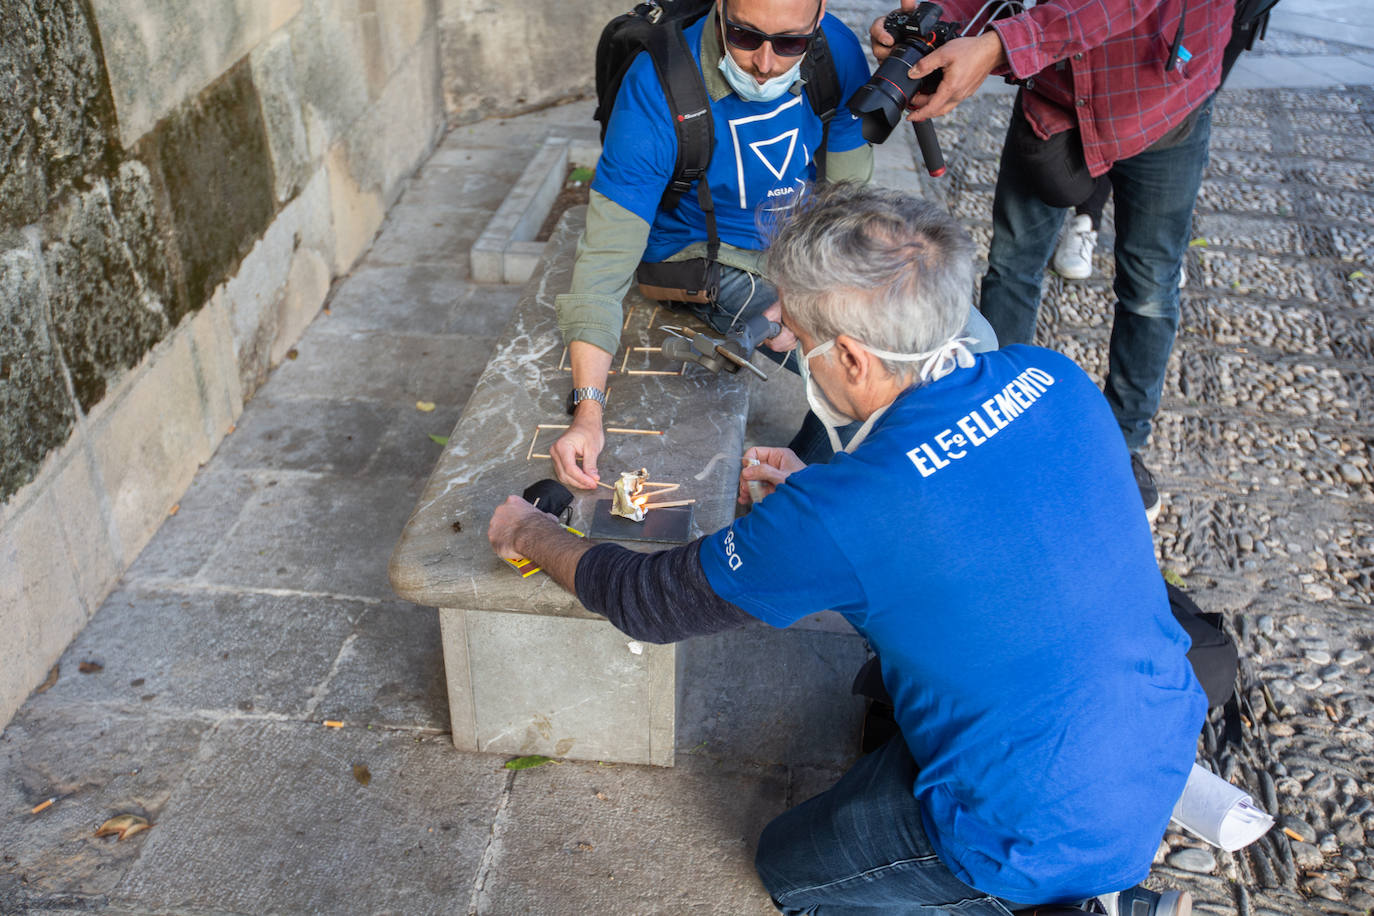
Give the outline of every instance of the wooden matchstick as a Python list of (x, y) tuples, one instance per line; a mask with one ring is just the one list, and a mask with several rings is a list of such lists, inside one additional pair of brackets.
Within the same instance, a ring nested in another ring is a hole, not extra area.
[(686, 499), (684, 500), (669, 501), (658, 503), (653, 503), (645, 504), (640, 507), (645, 510), (658, 509), (683, 506), (695, 503), (696, 499)]
[(604, 431), (608, 433), (625, 434), (652, 435), (660, 436), (664, 434), (662, 430), (606, 427)]
[(680, 370), (671, 371), (667, 370), (628, 370), (623, 373), (629, 375), (662, 376), (679, 376), (684, 373)]

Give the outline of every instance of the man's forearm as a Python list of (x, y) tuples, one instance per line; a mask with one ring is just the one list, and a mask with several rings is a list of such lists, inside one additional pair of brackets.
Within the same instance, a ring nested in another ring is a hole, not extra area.
[(575, 579), (578, 563), (582, 557), (593, 545), (564, 529), (552, 516), (542, 513), (522, 521), (516, 529), (513, 544), (522, 556), (538, 565), (559, 585), (569, 592), (576, 593)]
[(594, 387), (604, 392), (607, 388), (607, 382), (613, 354), (595, 345), (582, 341), (574, 341), (569, 344), (569, 359), (571, 366), (573, 383), (574, 387)]

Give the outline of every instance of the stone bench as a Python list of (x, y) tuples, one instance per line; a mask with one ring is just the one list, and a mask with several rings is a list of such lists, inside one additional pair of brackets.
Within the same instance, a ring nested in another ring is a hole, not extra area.
[[(541, 573), (524, 579), (491, 551), (485, 533), (494, 507), (538, 479), (554, 476), (547, 450), (568, 420), (563, 406), (572, 381), (556, 320), (554, 297), (568, 288), (585, 207), (563, 215), (392, 554), (389, 577), (397, 594), (411, 602), (439, 608), (453, 739), (459, 749), (508, 754), (531, 754), (672, 766), (680, 648), (633, 642)], [(648, 467), (652, 479), (682, 484), (671, 498), (695, 498), (695, 534), (717, 530), (732, 520), (749, 393), (744, 378), (668, 363), (652, 350), (663, 336), (650, 327), (678, 322), (633, 292), (628, 296), (626, 328), (610, 381), (606, 427), (662, 431), (662, 435), (608, 433), (598, 465), (608, 483), (622, 471)], [(609, 489), (576, 494), (571, 526), (587, 532), (596, 500), (610, 496)]]

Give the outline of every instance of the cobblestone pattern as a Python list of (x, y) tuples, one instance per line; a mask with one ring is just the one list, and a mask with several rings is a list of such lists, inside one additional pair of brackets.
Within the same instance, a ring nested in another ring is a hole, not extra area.
[[(1282, 818), (1281, 827), (1240, 854), (1227, 854), (1171, 831), (1156, 856), (1155, 881), (1192, 888), (1200, 915), (1361, 914), (1374, 905), (1374, 856), (1366, 853), (1374, 827), (1374, 690), (1370, 677), (1374, 632), (1367, 610), (1374, 596), (1374, 374), (1369, 311), (1374, 299), (1374, 198), (1368, 190), (1374, 173), (1374, 91), (1226, 91), (1218, 98), (1210, 164), (1195, 215), (1181, 328), (1149, 456), (1166, 496), (1155, 531), (1161, 567), (1182, 577), (1204, 609), (1223, 611), (1244, 655), (1241, 684), (1244, 739), (1228, 745), (1216, 712), (1201, 741), (1202, 757)], [(950, 168), (940, 193), (985, 250), (991, 234), (991, 200), (1010, 96), (983, 95), (969, 101), (938, 126)], [(1110, 206), (1093, 279), (1078, 284), (1047, 276), (1037, 341), (1065, 352), (1102, 380), (1113, 303)]]

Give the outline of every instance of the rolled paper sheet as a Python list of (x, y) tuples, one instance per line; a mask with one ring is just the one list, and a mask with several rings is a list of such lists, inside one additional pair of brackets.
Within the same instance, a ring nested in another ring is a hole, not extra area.
[(1247, 793), (1195, 763), (1171, 817), (1173, 821), (1200, 838), (1229, 852), (1234, 852), (1256, 841), (1274, 825), (1274, 818), (1258, 806)]

